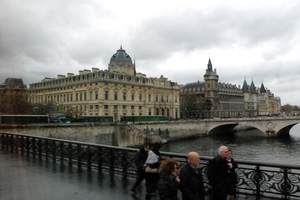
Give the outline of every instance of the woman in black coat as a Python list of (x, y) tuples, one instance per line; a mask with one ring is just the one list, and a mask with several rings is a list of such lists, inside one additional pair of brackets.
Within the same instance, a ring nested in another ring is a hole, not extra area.
[(134, 161), (137, 169), (137, 175), (136, 180), (134, 184), (131, 189), (132, 192), (135, 193), (136, 193), (136, 189), (140, 183), (144, 180), (145, 176), (144, 164), (147, 159), (149, 150), (149, 144), (144, 144), (136, 154)]
[(161, 162), (160, 169), (160, 173), (161, 177), (158, 183), (158, 191), (160, 199), (161, 200), (179, 200), (177, 194), (178, 189), (180, 181), (177, 175), (179, 167), (179, 163), (176, 160), (169, 158)]

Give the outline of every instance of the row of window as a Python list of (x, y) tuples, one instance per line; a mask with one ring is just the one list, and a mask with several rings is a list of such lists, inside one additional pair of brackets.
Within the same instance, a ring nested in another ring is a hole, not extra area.
[[(62, 94), (58, 95), (55, 95), (47, 96), (46, 99), (47, 102), (72, 102), (73, 100), (73, 94)], [(98, 100), (99, 96), (98, 91), (91, 91), (89, 94), (89, 100), (87, 96), (87, 92), (76, 93), (75, 96), (75, 101), (97, 100)], [(165, 98), (162, 94), (159, 99), (159, 95), (155, 95), (155, 102), (170, 102), (170, 100), (169, 96), (165, 96)], [(33, 103), (41, 103), (45, 102), (42, 100), (44, 100), (42, 96), (37, 97), (28, 99)], [(104, 100), (109, 100), (109, 91), (105, 91), (104, 96)], [(127, 101), (127, 93), (123, 91), (122, 101)], [(114, 92), (114, 100), (120, 100), (118, 97), (118, 92)], [(143, 95), (139, 93), (138, 100), (139, 101), (143, 101)], [(136, 101), (134, 92), (131, 95), (131, 101)], [(148, 101), (151, 102), (152, 98), (152, 94), (148, 94)], [(177, 103), (177, 96), (175, 96), (175, 98), (174, 102)]]
[[(49, 89), (40, 90), (36, 90), (36, 91), (30, 93), (34, 94), (37, 93), (35, 94), (46, 92), (56, 91), (65, 90), (76, 88), (86, 88), (87, 86), (87, 84), (79, 84), (75, 86), (60, 87)], [(143, 88), (141, 86), (137, 86), (131, 85), (131, 88), (134, 89), (136, 87), (140, 88), (139, 89)], [(108, 82), (104, 82), (104, 83), (107, 87), (109, 85)], [(117, 87), (118, 87), (119, 84), (115, 83), (113, 85)], [(125, 89), (128, 85), (123, 84), (123, 86)], [(96, 87), (98, 84), (97, 82), (95, 83), (94, 84)], [(93, 82), (88, 85), (93, 86)], [(151, 87), (147, 88), (150, 90), (151, 90)]]

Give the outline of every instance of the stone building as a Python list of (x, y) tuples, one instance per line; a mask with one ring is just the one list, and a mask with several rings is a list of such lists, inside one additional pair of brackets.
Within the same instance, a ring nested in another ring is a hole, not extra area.
[(27, 108), (28, 108), (27, 99), (27, 88), (26, 84), (24, 84), (22, 79), (20, 78), (7, 78), (4, 83), (3, 82), (0, 86), (0, 114), (18, 114), (25, 113)]
[(246, 117), (269, 116), (280, 115), (281, 106), (280, 98), (273, 95), (270, 91), (265, 89), (263, 83), (260, 88), (255, 87), (253, 80), (249, 86), (245, 79), (242, 87), (227, 83), (219, 83), (219, 77), (215, 69), (211, 68), (213, 67), (210, 58), (207, 65), (206, 73), (204, 75), (204, 82), (189, 83), (185, 85), (181, 86), (180, 98), (181, 106), (181, 118), (207, 118), (218, 117), (222, 118), (237, 117)]
[(173, 118), (180, 118), (179, 99), (179, 95), (180, 89), (176, 82), (173, 82), (162, 76), (158, 78), (154, 78), (148, 77), (144, 74), (136, 72), (135, 60), (133, 63), (131, 58), (122, 47), (111, 57), (107, 70), (100, 70), (97, 68), (92, 68), (92, 70), (85, 69), (80, 71), (78, 75), (69, 72), (67, 76), (58, 74), (57, 78), (44, 78), (41, 82), (29, 84), (28, 95), (29, 100), (32, 104), (41, 103), (54, 103), (58, 111), (62, 112), (71, 113), (73, 117), (82, 115), (91, 116), (113, 116), (115, 120), (120, 120), (120, 116), (142, 116), (161, 115)]

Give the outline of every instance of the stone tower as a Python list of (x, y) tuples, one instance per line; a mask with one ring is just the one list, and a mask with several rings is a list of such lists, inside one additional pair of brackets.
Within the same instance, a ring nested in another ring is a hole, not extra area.
[(205, 86), (205, 92), (206, 106), (206, 110), (211, 111), (216, 111), (218, 110), (219, 98), (219, 90), (218, 83), (219, 77), (216, 72), (216, 69), (213, 70), (211, 60), (209, 59), (207, 66), (206, 72), (204, 76)]

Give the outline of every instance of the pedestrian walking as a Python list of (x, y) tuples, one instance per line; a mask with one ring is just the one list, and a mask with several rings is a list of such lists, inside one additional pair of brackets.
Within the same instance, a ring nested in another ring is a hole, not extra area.
[(158, 192), (160, 200), (179, 200), (178, 196), (177, 196), (180, 180), (178, 176), (177, 175), (180, 165), (179, 164), (176, 160), (169, 158), (167, 159), (162, 161), (160, 167), (160, 179), (158, 183)]
[(145, 176), (145, 171), (144, 167), (145, 161), (146, 161), (148, 157), (148, 153), (150, 148), (149, 149), (149, 144), (144, 144), (139, 150), (136, 154), (134, 160), (136, 167), (137, 171), (136, 172), (136, 178), (135, 182), (132, 187), (131, 190), (133, 193), (136, 193), (136, 189), (140, 183), (144, 180)]
[(207, 174), (208, 178), (208, 188), (210, 192), (210, 194), (211, 200), (226, 200), (227, 196), (226, 186), (227, 182), (228, 174), (228, 168), (226, 160), (228, 152), (228, 148), (225, 146), (221, 146), (218, 150), (218, 155), (211, 160), (208, 164)]
[(179, 188), (182, 193), (182, 200), (204, 200), (205, 196), (205, 192), (204, 188), (203, 179), (201, 172), (201, 170), (199, 167), (200, 157), (198, 153), (194, 152), (190, 152), (188, 155), (188, 163), (183, 166), (180, 170), (179, 174), (180, 184)]
[(160, 178), (158, 171), (159, 171), (160, 159), (161, 161), (160, 153), (159, 151), (161, 147), (161, 144), (159, 143), (155, 143), (152, 145), (152, 149), (149, 151), (147, 160), (146, 161), (144, 165), (145, 169), (145, 173), (146, 189), (146, 199), (149, 199), (150, 196), (156, 195), (157, 188), (158, 186), (158, 182)]

